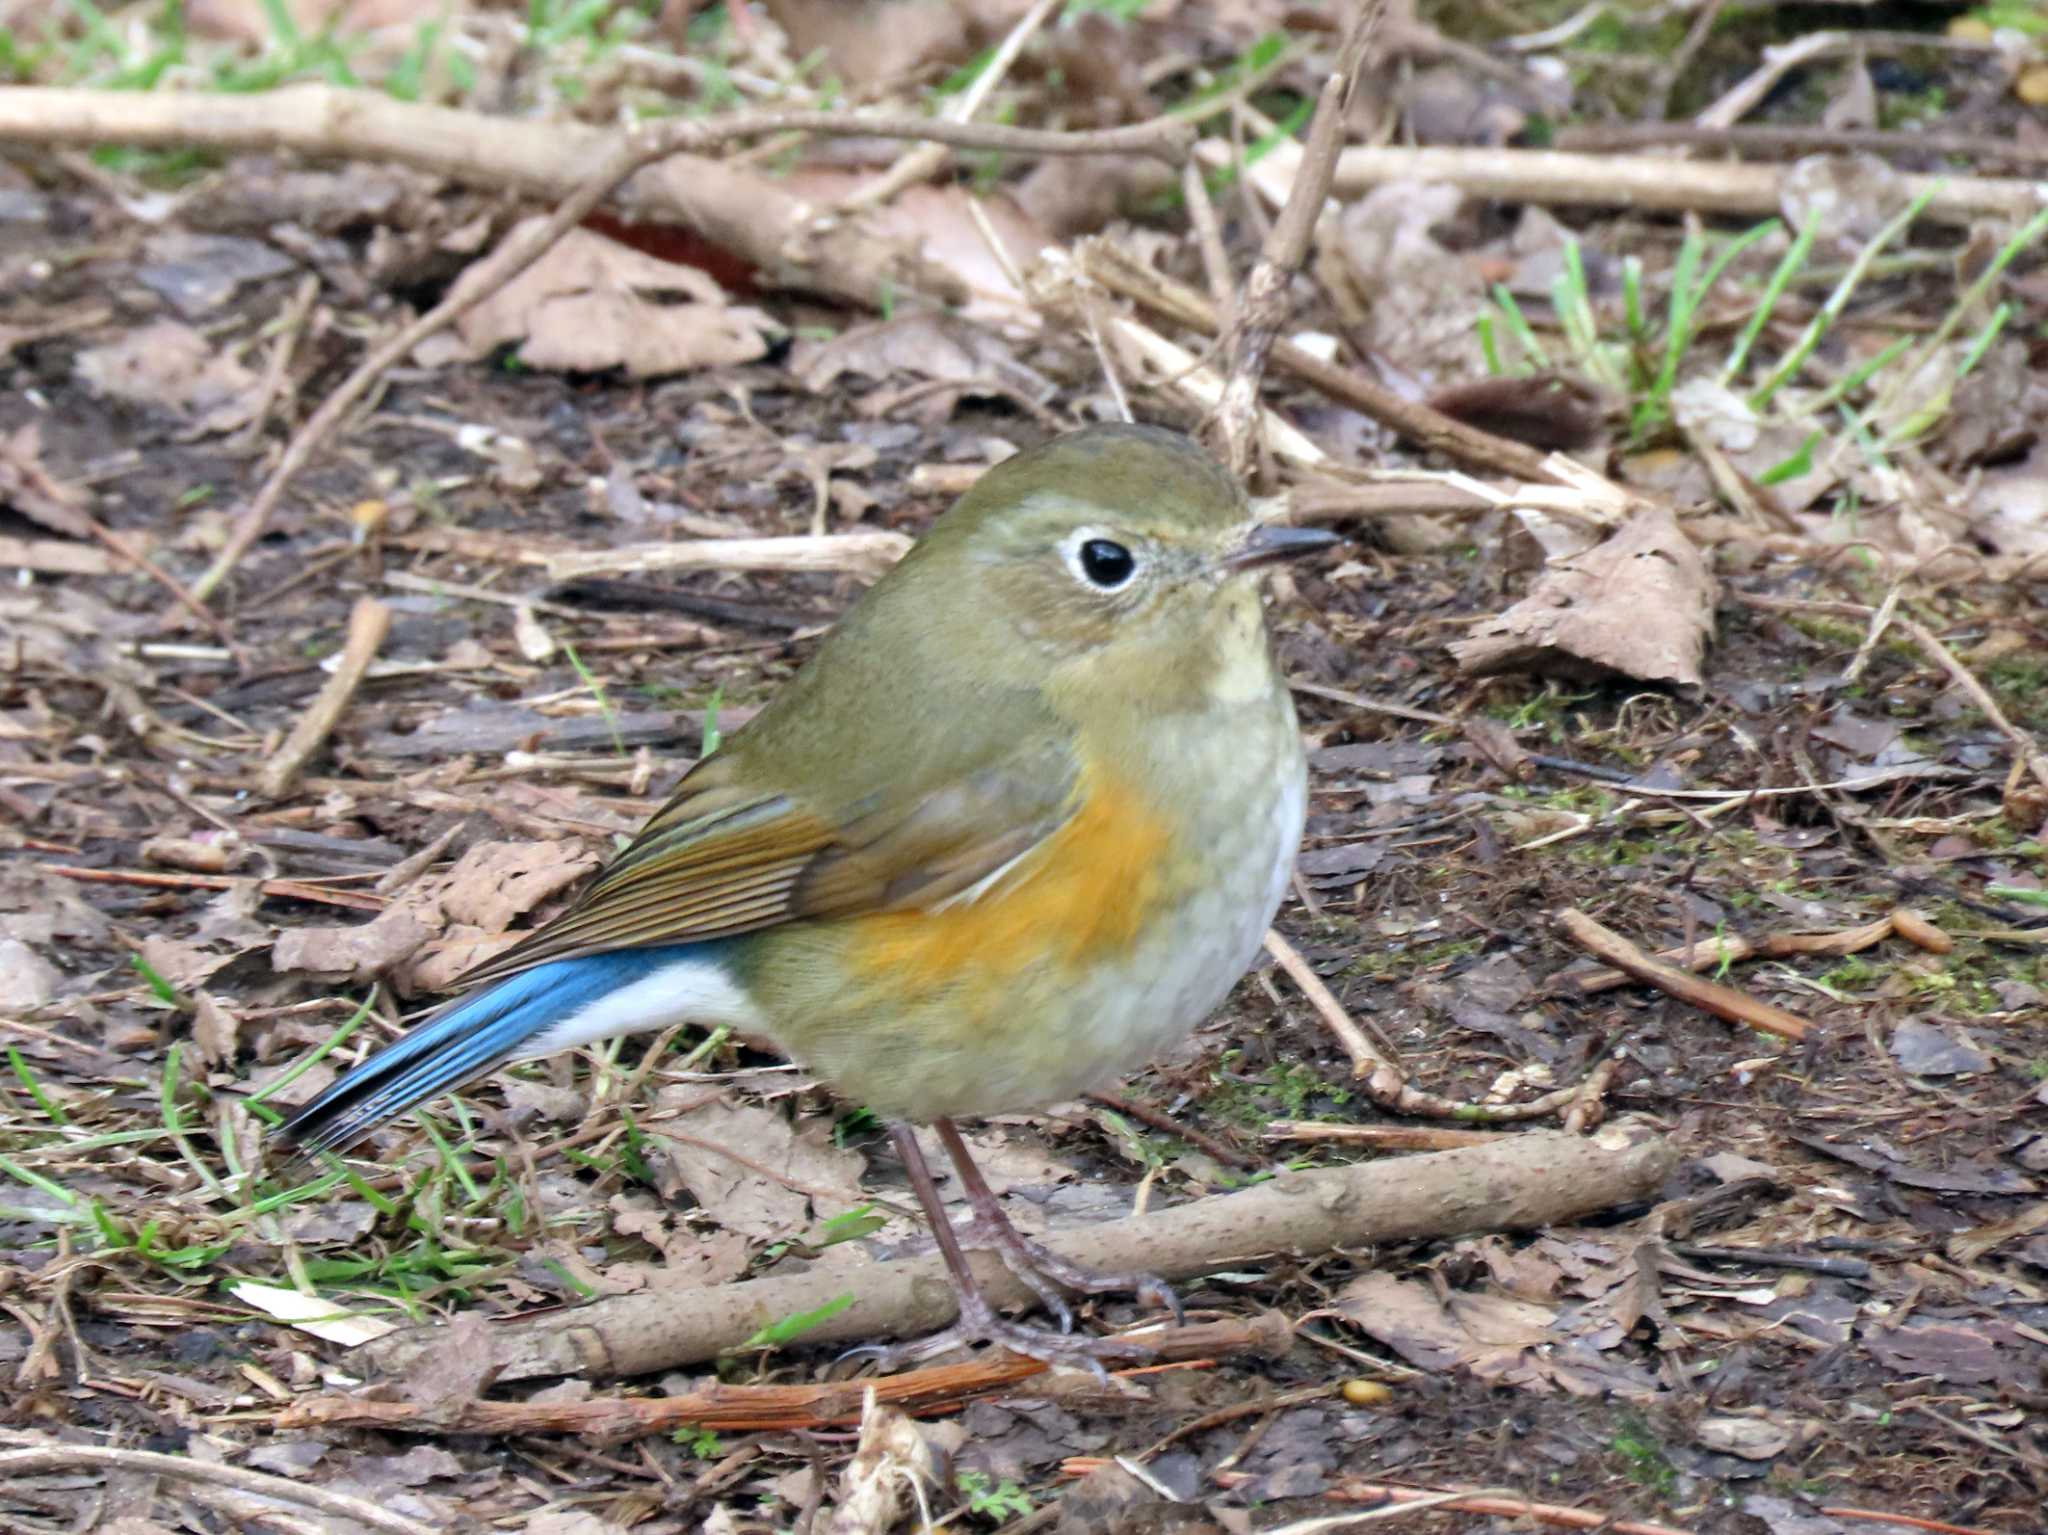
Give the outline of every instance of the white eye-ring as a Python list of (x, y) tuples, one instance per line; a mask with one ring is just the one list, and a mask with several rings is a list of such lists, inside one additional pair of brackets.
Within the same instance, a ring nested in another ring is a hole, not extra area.
[(1139, 557), (1128, 544), (1097, 529), (1083, 528), (1069, 537), (1062, 546), (1063, 557), (1075, 578), (1092, 589), (1108, 592), (1120, 591), (1133, 580), (1139, 567)]

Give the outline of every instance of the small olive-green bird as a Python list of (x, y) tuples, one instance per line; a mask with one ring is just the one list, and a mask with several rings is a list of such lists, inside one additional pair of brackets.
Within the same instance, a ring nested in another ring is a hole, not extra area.
[[(1184, 436), (1141, 426), (1084, 429), (1012, 458), (986, 475), (853, 607), (789, 684), (718, 752), (696, 764), (670, 800), (564, 914), (463, 979), (468, 991), (334, 1085), (283, 1128), (298, 1143), (338, 1150), (390, 1118), (515, 1059), (686, 1022), (763, 1036), (850, 1099), (886, 1117), (959, 1292), (960, 1318), (945, 1340), (993, 1342), (1048, 1360), (1129, 1352), (1109, 1340), (1075, 1336), (1060, 1291), (1131, 1290), (1178, 1310), (1158, 1279), (1085, 1270), (1014, 1231), (969, 1155), (954, 1120), (1067, 1100), (1124, 1075), (1188, 1034), (1249, 967), (1286, 888), (1305, 818), (1305, 764), (1290, 694), (1271, 657), (1259, 586), (1260, 567), (1330, 546), (1328, 532), (1260, 524), (1236, 483)], [(961, 1249), (992, 1248), (1061, 1320), (1060, 1334), (995, 1315)], [(974, 1219), (955, 1234), (908, 1124), (931, 1121), (957, 1167)]]

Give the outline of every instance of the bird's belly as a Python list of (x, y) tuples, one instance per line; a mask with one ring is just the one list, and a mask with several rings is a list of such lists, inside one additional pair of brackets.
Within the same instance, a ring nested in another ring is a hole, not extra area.
[[(943, 982), (912, 948), (878, 971), (848, 960), (846, 923), (764, 933), (777, 952), (773, 974), (810, 980), (769, 1000), (770, 1032), (785, 1051), (826, 1079), (844, 1096), (886, 1116), (923, 1119), (1017, 1111), (1073, 1097), (1134, 1070), (1185, 1037), (1221, 1001), (1254, 960), (1287, 885), (1302, 829), (1306, 786), (1290, 711), (1284, 750), (1256, 774), (1237, 761), (1245, 793), (1213, 800), (1230, 811), (1168, 851), (1149, 887), (1068, 892), (1070, 902), (1104, 902), (1103, 912), (1066, 912), (1061, 931), (1107, 932), (1108, 940), (1078, 948), (1070, 941), (1025, 961), (999, 905), (979, 915), (954, 913), (962, 931), (946, 939), (954, 970)], [(1264, 801), (1264, 813), (1244, 816), (1241, 807)], [(986, 939), (978, 949), (965, 938), (977, 931)]]

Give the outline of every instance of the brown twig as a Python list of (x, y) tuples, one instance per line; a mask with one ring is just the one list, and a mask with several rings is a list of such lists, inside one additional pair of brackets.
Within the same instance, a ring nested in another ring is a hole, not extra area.
[[(1323, 1494), (1334, 1501), (1393, 1506), (1428, 1505), (1452, 1511), (1489, 1515), (1509, 1519), (1528, 1519), (1566, 1529), (1598, 1530), (1605, 1535), (1693, 1535), (1684, 1529), (1663, 1524), (1616, 1518), (1596, 1510), (1541, 1503), (1490, 1491), (1452, 1492), (1452, 1501), (1444, 1502), (1446, 1491), (1346, 1480)], [(1239, 1486), (1254, 1479), (1250, 1473), (1227, 1472), (1214, 1479), (1225, 1488)]]
[[(1335, 171), (1334, 191), (1351, 196), (1394, 181), (1448, 182), (1476, 198), (1532, 204), (1619, 207), (1648, 210), (1762, 217), (1776, 214), (1782, 205), (1788, 168), (1773, 165), (1678, 160), (1670, 157), (1576, 154), (1548, 149), (1435, 147), (1353, 147), (1342, 152)], [(1921, 217), (1936, 224), (1967, 225), (1985, 217), (2020, 221), (2040, 211), (2037, 183), (2020, 179), (1902, 173), (1897, 180), (1901, 200), (1929, 197)]]
[[(1543, 484), (1569, 484), (1543, 455), (1525, 445), (1468, 425), (1420, 401), (1410, 401), (1370, 379), (1318, 358), (1290, 342), (1277, 341), (1271, 349), (1271, 362), (1338, 401), (1352, 406), (1425, 449), (1438, 452), (1473, 469)], [(1076, 243), (1073, 259), (1082, 274), (1104, 288), (1207, 336), (1220, 335), (1221, 323), (1206, 297), (1139, 262), (1108, 240), (1093, 238)]]
[[(934, 1366), (879, 1377), (803, 1385), (712, 1385), (677, 1395), (657, 1397), (614, 1397), (554, 1402), (471, 1400), (451, 1404), (339, 1396), (304, 1397), (279, 1411), (278, 1427), (291, 1430), (347, 1426), (442, 1434), (569, 1433), (602, 1442), (665, 1432), (685, 1426), (736, 1432), (815, 1429), (859, 1421), (864, 1393), (912, 1414), (939, 1414), (1047, 1371), (1044, 1362), (1002, 1351), (967, 1362)], [(1292, 1341), (1286, 1318), (1270, 1313), (1247, 1322), (1234, 1320), (1147, 1330), (1137, 1336), (1167, 1362), (1208, 1360), (1252, 1351), (1276, 1358)]]
[(1969, 134), (1872, 129), (1838, 129), (1801, 125), (1739, 125), (1717, 127), (1679, 121), (1573, 125), (1560, 129), (1554, 142), (1559, 149), (1596, 153), (1674, 145), (1780, 154), (1813, 153), (1956, 156), (1977, 164), (1990, 161), (2030, 167), (2048, 165), (2048, 145)]
[[(1245, 1188), (1122, 1219), (1050, 1232), (1046, 1245), (1074, 1261), (1105, 1269), (1144, 1267), (1170, 1281), (1234, 1267), (1273, 1252), (1318, 1253), (1373, 1243), (1566, 1222), (1635, 1198), (1659, 1184), (1673, 1161), (1671, 1149), (1657, 1138), (1632, 1140), (1611, 1130), (1596, 1138), (1535, 1134), (1498, 1137), (1488, 1145), (1359, 1165), (1285, 1173)], [(804, 1344), (830, 1345), (928, 1333), (954, 1320), (958, 1302), (936, 1252), (882, 1263), (837, 1247), (808, 1270), (708, 1288), (663, 1287), (533, 1316), (487, 1330), (500, 1381), (561, 1374), (634, 1375), (707, 1359), (738, 1346), (763, 1326), (852, 1296), (852, 1303), (805, 1332)], [(444, 1339), (441, 1328), (404, 1329), (362, 1347), (351, 1358), (386, 1371), (404, 1372)], [(990, 1254), (968, 1255), (991, 1305), (1029, 1305), (1033, 1294)]]
[(1323, 83), (1299, 171), (1238, 300), (1228, 348), (1227, 381), (1216, 415), (1227, 465), (1242, 480), (1254, 465), (1258, 396), (1270, 350), (1289, 314), (1288, 289), (1306, 257), (1317, 220), (1322, 216), (1342, 142), (1349, 95), (1366, 51), (1384, 15), (1387, 0), (1361, 0), (1333, 70)]
[(117, 557), (104, 550), (59, 539), (25, 539), (0, 536), (0, 567), (56, 574), (102, 576), (112, 573), (117, 564), (129, 562), (133, 557), (124, 552)]
[(241, 652), (222, 620), (204, 606), (202, 595), (195, 590), (189, 591), (148, 557), (131, 550), (95, 517), (84, 515), (82, 519), (91, 536), (119, 560), (137, 569), (166, 590), (181, 607), (207, 627), (239, 661)]
[[(170, 874), (144, 870), (99, 869), (65, 865), (45, 864), (36, 866), (43, 872), (82, 882), (125, 884), (151, 888), (227, 890), (252, 882), (235, 876), (188, 873)], [(254, 881), (260, 893), (267, 898), (305, 901), (374, 912), (382, 912), (389, 903), (377, 897), (289, 879), (264, 879)]]
[(1983, 1527), (1962, 1525), (1889, 1511), (1871, 1510), (1848, 1506), (1823, 1506), (1817, 1511), (1826, 1517), (1887, 1525), (1927, 1532), (1931, 1535), (1999, 1535)]
[[(1946, 953), (1954, 946), (1949, 936), (1909, 908), (1899, 908), (1882, 919), (1855, 928), (1815, 934), (1770, 934), (1758, 939), (1729, 934), (1657, 952), (1653, 959), (1694, 973), (1756, 957), (1779, 958), (1817, 954), (1838, 957), (1860, 952), (1896, 934), (1927, 952)], [(1587, 997), (1631, 983), (1632, 976), (1623, 970), (1604, 967), (1557, 976), (1553, 987)]]
[(1486, 1124), (1505, 1124), (1549, 1116), (1576, 1103), (1582, 1087), (1565, 1087), (1519, 1104), (1482, 1104), (1452, 1099), (1414, 1087), (1393, 1059), (1375, 1047), (1301, 954), (1277, 932), (1268, 931), (1266, 947), (1343, 1046), (1353, 1061), (1353, 1074), (1370, 1100), (1389, 1112), (1417, 1117), (1449, 1119)]
[(389, 633), (392, 617), (390, 608), (372, 597), (358, 598), (351, 612), (347, 634), (338, 665), (270, 761), (259, 771), (259, 791), (268, 799), (282, 796), (337, 726)]
[(1182, 190), (1191, 230), (1195, 236), (1211, 303), (1223, 329), (1228, 330), (1234, 322), (1235, 298), (1228, 257), (1219, 220), (1201, 167), (1191, 159), (1183, 165)]
[(29, 1444), (28, 1448), (0, 1452), (0, 1485), (11, 1484), (16, 1477), (93, 1468), (221, 1486), (320, 1512), (394, 1535), (436, 1535), (432, 1527), (389, 1511), (375, 1503), (310, 1483), (224, 1464), (175, 1455), (117, 1447), (67, 1444), (51, 1445), (9, 1435), (8, 1442)]
[(1154, 1129), (1195, 1147), (1221, 1164), (1244, 1171), (1255, 1171), (1267, 1165), (1211, 1136), (1175, 1120), (1173, 1116), (1141, 1100), (1133, 1099), (1111, 1091), (1096, 1090), (1086, 1096), (1115, 1112), (1138, 1120)]
[(1308, 1121), (1282, 1120), (1270, 1122), (1262, 1133), (1267, 1140), (1340, 1142), (1378, 1150), (1410, 1152), (1437, 1151), (1492, 1143), (1499, 1139), (1500, 1132), (1467, 1130), (1441, 1126), (1394, 1126)]
[(262, 439), (268, 417), (287, 396), (291, 364), (320, 291), (320, 278), (310, 273), (303, 278), (284, 308), (276, 325), (276, 337), (270, 352), (250, 419), (227, 444), (231, 449), (254, 445)]
[(854, 533), (698, 539), (557, 554), (544, 561), (549, 580), (558, 582), (601, 575), (640, 574), (657, 571), (702, 570), (801, 572), (849, 572), (868, 578), (877, 576), (906, 554), (913, 541), (908, 535), (884, 529)]
[[(467, 159), (496, 141), (531, 155), (540, 140), (552, 140), (588, 163), (595, 145), (640, 134), (566, 133), (556, 125), (527, 124), (463, 110), (403, 102), (369, 91), (303, 83), (259, 94), (190, 92), (160, 95), (59, 87), (14, 87), (0, 104), (0, 142), (48, 145), (115, 143), (133, 146), (305, 152), (362, 159), (386, 158), (444, 174), (498, 179), (539, 191), (531, 177), (502, 170), (499, 161)], [(668, 153), (697, 153), (738, 140), (793, 132), (833, 137), (927, 140), (956, 147), (1030, 155), (1144, 154), (1177, 164), (1193, 142), (1193, 128), (1171, 117), (1121, 127), (1075, 132), (851, 111), (765, 110), (655, 125)]]
[(1622, 1062), (1619, 1054), (1609, 1054), (1595, 1063), (1577, 1088), (1573, 1101), (1564, 1116), (1561, 1127), (1566, 1134), (1581, 1135), (1596, 1127), (1606, 1116), (1605, 1095)]
[(1812, 1026), (1791, 1012), (1653, 958), (1621, 936), (1576, 909), (1566, 909), (1558, 914), (1559, 924), (1575, 943), (1620, 970), (1684, 1002), (1732, 1022), (1744, 1024), (1795, 1042), (1807, 1038)]

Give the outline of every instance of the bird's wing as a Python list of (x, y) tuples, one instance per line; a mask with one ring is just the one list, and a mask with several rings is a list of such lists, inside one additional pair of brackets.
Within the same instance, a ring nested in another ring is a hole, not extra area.
[(693, 769), (670, 800), (560, 918), (460, 978), (464, 988), (495, 981), (545, 962), (611, 950), (691, 942), (731, 936), (795, 920), (927, 907), (972, 894), (1062, 825), (1074, 812), (1075, 765), (1069, 752), (1047, 743), (1013, 750), (997, 761), (903, 795), (880, 790), (851, 807), (824, 810), (789, 792), (762, 792), (742, 758), (712, 757)]

